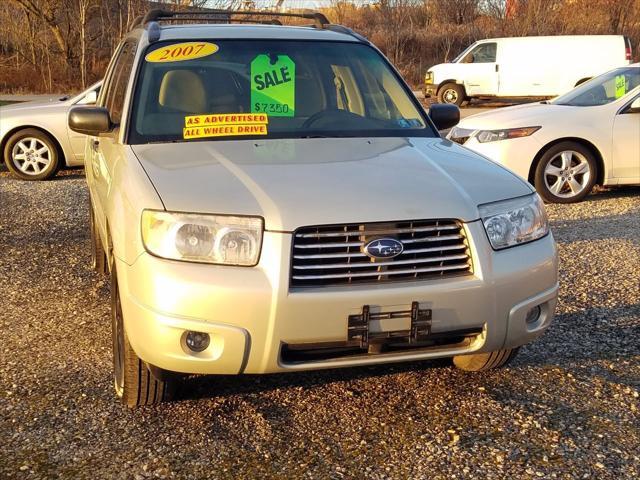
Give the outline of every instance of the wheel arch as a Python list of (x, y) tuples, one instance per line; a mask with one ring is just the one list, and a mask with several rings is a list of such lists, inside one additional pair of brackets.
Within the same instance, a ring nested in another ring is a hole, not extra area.
[(453, 83), (461, 86), (463, 89), (466, 96), (466, 89), (464, 85), (464, 83), (459, 82), (455, 79), (453, 78), (449, 78), (451, 79), (446, 79), (439, 83), (438, 86), (437, 93), (439, 93), (444, 86), (445, 85), (449, 83)]
[(605, 170), (604, 159), (599, 149), (592, 143), (584, 138), (576, 137), (564, 137), (555, 139), (545, 145), (539, 150), (530, 166), (528, 177), (529, 183), (533, 185), (535, 177), (535, 171), (537, 166), (545, 152), (555, 145), (559, 144), (559, 143), (571, 141), (579, 144), (590, 150), (594, 154), (597, 164), (597, 168), (596, 185), (602, 185), (604, 181)]
[(67, 166), (67, 156), (59, 140), (49, 131), (45, 128), (35, 125), (19, 125), (8, 131), (0, 141), (0, 164), (5, 162), (4, 151), (7, 143), (11, 136), (22, 130), (33, 129), (41, 132), (51, 138), (55, 145), (61, 160), (60, 165)]

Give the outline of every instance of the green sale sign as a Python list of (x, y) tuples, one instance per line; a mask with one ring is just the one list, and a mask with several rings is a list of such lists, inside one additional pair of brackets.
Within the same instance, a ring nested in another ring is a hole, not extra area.
[(261, 54), (254, 58), (251, 64), (251, 113), (264, 113), (270, 116), (293, 117), (295, 113), (295, 64), (287, 55), (273, 55)]

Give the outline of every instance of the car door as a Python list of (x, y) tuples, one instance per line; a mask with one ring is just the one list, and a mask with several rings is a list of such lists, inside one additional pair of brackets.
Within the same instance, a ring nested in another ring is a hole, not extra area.
[(98, 225), (102, 233), (106, 234), (106, 205), (111, 183), (111, 172), (115, 161), (113, 154), (114, 148), (118, 143), (118, 139), (125, 98), (135, 56), (135, 43), (126, 43), (120, 48), (117, 59), (110, 72), (105, 92), (100, 98), (100, 106), (104, 106), (109, 112), (111, 121), (115, 126), (112, 132), (97, 137), (89, 136), (87, 141), (85, 165), (87, 181), (89, 185)]
[(640, 183), (640, 94), (637, 94), (620, 109), (614, 119), (612, 139), (613, 167), (613, 175), (619, 184)]
[(479, 44), (464, 56), (460, 63), (464, 64), (464, 69), (463, 80), (467, 95), (497, 95), (499, 86), (499, 69), (496, 61), (498, 46), (496, 42), (485, 42)]

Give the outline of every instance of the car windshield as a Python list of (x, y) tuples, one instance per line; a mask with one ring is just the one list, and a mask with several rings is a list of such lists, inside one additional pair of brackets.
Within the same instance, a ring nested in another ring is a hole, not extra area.
[(197, 139), (263, 138), (351, 137), (362, 136), (436, 136), (436, 132), (426, 123), (424, 112), (381, 55), (370, 46), (354, 43), (306, 41), (225, 40), (213, 41), (204, 40), (189, 42), (161, 42), (154, 44), (146, 51), (138, 77), (129, 130), (129, 144), (172, 141), (189, 141)]
[(457, 63), (464, 57), (465, 57), (468, 52), (475, 46), (476, 46), (476, 43), (473, 44), (466, 48), (457, 56), (450, 62), (453, 63)]
[(550, 102), (555, 105), (578, 106), (593, 106), (604, 105), (612, 102), (625, 95), (632, 90), (640, 85), (640, 67), (624, 67), (606, 73), (602, 75), (598, 76)]

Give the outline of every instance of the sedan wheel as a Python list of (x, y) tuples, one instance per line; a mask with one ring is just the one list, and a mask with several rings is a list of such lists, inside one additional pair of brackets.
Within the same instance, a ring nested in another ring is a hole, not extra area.
[(550, 160), (545, 167), (545, 183), (550, 192), (559, 197), (568, 198), (578, 195), (588, 186), (591, 177), (591, 173), (588, 162), (585, 157), (578, 152), (569, 150), (561, 152)]
[(32, 137), (28, 137), (17, 142), (12, 151), (12, 158), (16, 166), (24, 173), (28, 175), (37, 175), (43, 172), (51, 163), (51, 152), (48, 146), (38, 139)]
[(10, 137), (6, 145), (4, 153), (4, 158), (8, 169), (16, 176), (25, 180), (43, 180), (49, 178), (55, 174), (58, 168), (59, 158), (58, 152), (54, 141), (45, 133), (35, 129), (26, 129), (16, 133)]
[(562, 203), (570, 203), (582, 200), (591, 190), (595, 182), (597, 170), (597, 165), (593, 154), (584, 146), (574, 142), (562, 142), (549, 149), (542, 157), (536, 169), (535, 185), (540, 194), (549, 202)]

